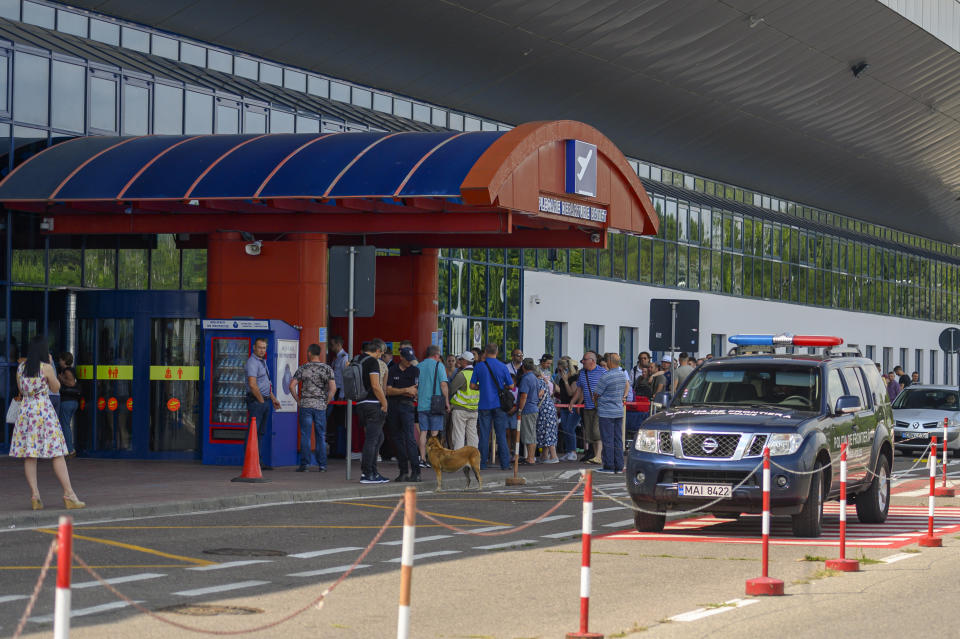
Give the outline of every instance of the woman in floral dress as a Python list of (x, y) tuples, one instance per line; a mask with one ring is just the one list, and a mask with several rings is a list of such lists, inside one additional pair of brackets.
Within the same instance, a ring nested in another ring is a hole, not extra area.
[(548, 385), (538, 367), (535, 371), (541, 400), (539, 406), (536, 426), (537, 438), (537, 443), (542, 449), (541, 462), (551, 464), (559, 462), (556, 450), (558, 431), (558, 414)]
[(82, 508), (86, 505), (79, 500), (71, 485), (64, 457), (68, 452), (57, 414), (49, 398), (49, 392), (59, 390), (60, 384), (52, 365), (45, 337), (35, 337), (31, 342), (27, 359), (19, 365), (17, 372), (18, 387), (22, 397), (19, 414), (13, 432), (9, 456), (25, 458), (25, 474), (31, 493), (33, 510), (43, 509), (37, 482), (37, 459), (52, 459), (54, 472), (62, 486), (64, 503), (68, 509)]

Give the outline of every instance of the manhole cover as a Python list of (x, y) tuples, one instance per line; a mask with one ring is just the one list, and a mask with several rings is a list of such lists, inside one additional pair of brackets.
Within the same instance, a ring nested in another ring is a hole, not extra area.
[(181, 604), (158, 609), (158, 612), (163, 612), (191, 616), (243, 615), (257, 614), (265, 612), (263, 610), (251, 607), (233, 606), (194, 604)]
[(263, 549), (237, 548), (218, 548), (214, 549), (208, 549), (203, 551), (204, 554), (235, 556), (287, 556), (286, 552), (277, 550)]

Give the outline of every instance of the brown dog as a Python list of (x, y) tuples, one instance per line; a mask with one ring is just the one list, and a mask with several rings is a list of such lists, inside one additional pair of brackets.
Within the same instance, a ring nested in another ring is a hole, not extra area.
[(437, 490), (442, 491), (442, 472), (455, 472), (463, 468), (466, 479), (468, 489), (471, 482), (470, 469), (478, 481), (477, 491), (482, 488), (482, 480), (479, 473), (481, 455), (478, 449), (471, 446), (467, 446), (454, 450), (444, 448), (436, 436), (431, 436), (427, 443), (427, 459), (437, 475)]

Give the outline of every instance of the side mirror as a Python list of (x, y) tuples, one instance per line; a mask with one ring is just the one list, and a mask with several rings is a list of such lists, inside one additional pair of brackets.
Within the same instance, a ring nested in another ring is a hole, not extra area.
[(860, 398), (850, 395), (845, 395), (838, 398), (835, 408), (834, 414), (845, 414), (856, 413), (862, 409)]

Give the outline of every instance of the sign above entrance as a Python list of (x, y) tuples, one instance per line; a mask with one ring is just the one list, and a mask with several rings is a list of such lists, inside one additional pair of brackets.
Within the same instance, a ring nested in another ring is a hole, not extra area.
[(99, 380), (133, 380), (133, 365), (96, 365), (96, 378)]
[(595, 197), (597, 193), (597, 168), (598, 162), (596, 145), (578, 140), (566, 140), (566, 193)]
[(216, 319), (203, 319), (201, 328), (209, 330), (269, 330), (269, 320), (238, 320)]
[(149, 380), (154, 381), (158, 380), (167, 381), (196, 381), (200, 379), (200, 366), (163, 366), (151, 365)]
[(603, 208), (569, 202), (543, 196), (539, 196), (539, 211), (567, 217), (573, 217), (585, 220), (600, 222), (607, 222), (607, 210)]

